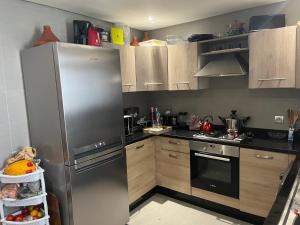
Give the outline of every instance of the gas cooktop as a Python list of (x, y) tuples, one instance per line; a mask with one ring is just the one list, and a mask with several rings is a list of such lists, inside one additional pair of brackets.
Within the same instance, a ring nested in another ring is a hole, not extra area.
[(193, 138), (196, 139), (202, 140), (215, 141), (220, 141), (230, 143), (240, 143), (241, 141), (246, 139), (246, 135), (245, 134), (241, 134), (236, 136), (231, 136), (233, 135), (226, 134), (219, 132), (215, 132), (207, 134), (202, 133), (198, 133), (193, 135)]

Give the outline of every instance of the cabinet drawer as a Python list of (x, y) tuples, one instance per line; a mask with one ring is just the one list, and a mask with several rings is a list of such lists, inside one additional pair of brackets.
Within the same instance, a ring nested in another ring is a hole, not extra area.
[(240, 210), (249, 213), (260, 216), (265, 217), (267, 216), (276, 198), (279, 189), (280, 183), (280, 177), (288, 168), (289, 158), (288, 154), (277, 153), (265, 151), (261, 151), (248, 149), (241, 149), (240, 156)]
[(162, 137), (164, 138), (159, 138), (157, 143), (158, 145), (158, 149), (170, 151), (180, 152), (188, 154), (190, 153), (189, 142), (185, 140), (178, 139), (172, 138)]
[(164, 187), (180, 192), (187, 194), (191, 194), (190, 173), (190, 155), (182, 153), (170, 151), (162, 150), (158, 150), (156, 153), (156, 172), (157, 184)]
[(145, 160), (149, 157), (154, 156), (155, 148), (154, 143), (152, 139), (148, 139), (146, 140), (140, 141), (127, 146), (126, 147), (127, 165), (128, 167), (136, 165), (137, 163), (143, 160)]

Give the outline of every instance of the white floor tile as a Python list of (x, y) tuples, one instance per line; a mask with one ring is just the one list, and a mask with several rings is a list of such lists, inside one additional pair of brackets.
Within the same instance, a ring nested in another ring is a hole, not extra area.
[(211, 211), (203, 209), (199, 207), (195, 206), (161, 195), (157, 194), (151, 198), (139, 207), (132, 212), (128, 225), (250, 225), (249, 223), (243, 222)]

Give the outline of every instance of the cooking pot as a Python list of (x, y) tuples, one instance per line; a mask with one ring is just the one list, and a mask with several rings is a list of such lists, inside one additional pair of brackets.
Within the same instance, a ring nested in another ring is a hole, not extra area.
[(244, 128), (245, 125), (250, 118), (251, 117), (239, 118), (238, 117), (236, 113), (238, 112), (235, 110), (231, 110), (231, 115), (227, 118), (226, 118), (219, 116), (219, 118), (225, 126), (228, 132), (229, 131), (238, 131)]

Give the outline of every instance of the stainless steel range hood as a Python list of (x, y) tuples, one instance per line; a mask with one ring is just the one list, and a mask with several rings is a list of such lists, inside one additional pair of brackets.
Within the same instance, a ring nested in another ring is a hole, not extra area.
[(214, 77), (235, 76), (242, 76), (247, 75), (247, 63), (245, 59), (242, 56), (238, 55), (229, 54), (227, 55), (218, 56), (206, 64), (198, 73), (193, 76), (195, 77)]

